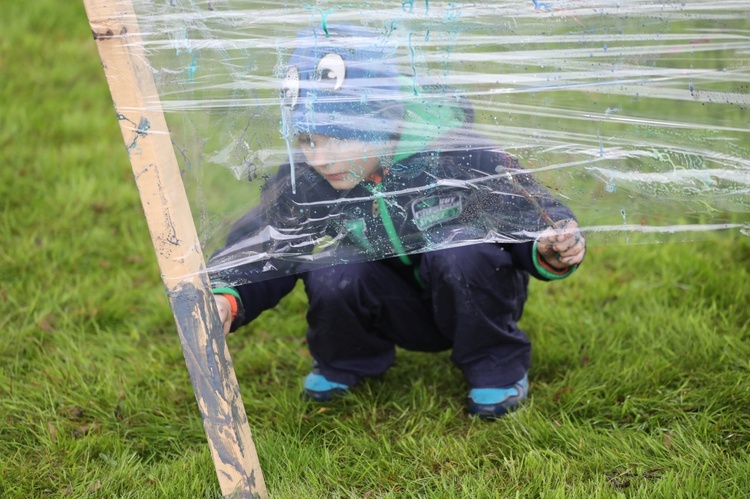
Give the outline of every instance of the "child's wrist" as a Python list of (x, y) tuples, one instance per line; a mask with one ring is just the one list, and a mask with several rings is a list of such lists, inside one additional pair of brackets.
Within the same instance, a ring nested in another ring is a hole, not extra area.
[(232, 323), (234, 324), (237, 320), (239, 315), (240, 319), (244, 320), (244, 308), (239, 293), (233, 288), (229, 287), (213, 288), (212, 293), (217, 296), (221, 296), (226, 299), (230, 307)]
[(550, 280), (556, 280), (564, 278), (571, 274), (577, 267), (577, 265), (567, 266), (561, 269), (552, 266), (544, 257), (538, 248), (538, 240), (534, 242), (532, 253), (532, 260), (536, 270), (543, 277)]
[(230, 294), (221, 294), (227, 301), (230, 307), (231, 319), (233, 323), (236, 318), (238, 311), (238, 303), (236, 297)]
[(217, 294), (230, 295), (234, 297), (239, 300), (240, 296), (238, 292), (234, 288), (230, 287), (221, 287), (217, 288), (213, 288), (212, 291), (213, 294)]

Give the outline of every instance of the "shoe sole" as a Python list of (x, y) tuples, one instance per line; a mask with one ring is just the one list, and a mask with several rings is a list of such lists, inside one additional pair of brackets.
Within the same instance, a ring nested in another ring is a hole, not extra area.
[(302, 392), (302, 397), (317, 402), (326, 402), (330, 401), (334, 398), (342, 397), (348, 394), (350, 390), (346, 389), (337, 388), (325, 391), (315, 391), (304, 388)]

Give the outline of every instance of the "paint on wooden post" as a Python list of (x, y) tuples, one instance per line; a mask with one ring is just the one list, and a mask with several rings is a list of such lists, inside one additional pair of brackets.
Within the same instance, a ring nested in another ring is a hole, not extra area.
[(205, 263), (164, 116), (158, 100), (155, 84), (144, 54), (138, 25), (130, 0), (84, 0), (93, 35), (97, 45), (113, 98), (117, 115), (138, 188), (165, 286), (174, 315), (185, 359), (193, 386), (222, 492), (225, 497), (266, 497), (266, 489), (235, 374), (205, 271)]

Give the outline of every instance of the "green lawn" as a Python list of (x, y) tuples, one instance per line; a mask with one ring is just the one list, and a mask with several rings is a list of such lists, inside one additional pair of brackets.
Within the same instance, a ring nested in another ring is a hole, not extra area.
[[(301, 289), (228, 342), (271, 497), (746, 497), (750, 487), (750, 320), (748, 292), (750, 237), (720, 234), (693, 242), (592, 247), (582, 269), (567, 281), (553, 284), (534, 283), (523, 323), (535, 343), (529, 403), (508, 418), (490, 424), (465, 416), (466, 385), (446, 356), (399, 352), (399, 361), (385, 377), (365, 384), (351, 397), (323, 407), (300, 399), (301, 380), (311, 366), (303, 340), (305, 299)], [(77, 2), (7, 2), (0, 24), (0, 268), (0, 497), (218, 497), (218, 484), (115, 115), (82, 5)]]

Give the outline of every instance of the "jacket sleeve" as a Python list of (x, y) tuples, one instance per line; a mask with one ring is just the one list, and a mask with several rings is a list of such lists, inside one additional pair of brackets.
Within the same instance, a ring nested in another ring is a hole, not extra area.
[[(484, 152), (488, 157), (482, 161), (484, 170), (491, 169), (493, 173), (500, 175), (500, 180), (504, 185), (504, 189), (513, 201), (514, 208), (521, 219), (528, 223), (530, 229), (535, 226), (539, 229), (546, 228), (540, 209), (555, 222), (568, 219), (576, 220), (573, 213), (567, 206), (538, 184), (531, 173), (522, 167), (517, 159), (499, 150)], [(536, 202), (536, 205), (524, 196), (527, 195)]]
[[(542, 212), (554, 222), (565, 220), (576, 220), (575, 216), (569, 208), (537, 183), (531, 174), (525, 171), (516, 159), (501, 151), (494, 150), (485, 152), (489, 157), (483, 160), (483, 169), (491, 168), (499, 175), (511, 174), (512, 178), (505, 181), (508, 190), (508, 194), (512, 200), (512, 210), (525, 230), (535, 230), (539, 232), (547, 228)], [(561, 271), (552, 267), (542, 258), (537, 249), (537, 240), (503, 244), (504, 248), (511, 253), (514, 264), (539, 280), (548, 281), (562, 279), (569, 276), (577, 269), (578, 265), (572, 266), (565, 270)], [(533, 199), (535, 203), (529, 200), (527, 196)]]
[(240, 327), (249, 323), (256, 318), (264, 311), (275, 307), (283, 297), (287, 295), (294, 288), (297, 278), (294, 274), (287, 276), (234, 286), (222, 286), (221, 282), (212, 283), (214, 294), (223, 294), (232, 295), (236, 300), (238, 309), (229, 331), (234, 332)]
[(569, 276), (577, 269), (579, 265), (574, 265), (563, 271), (557, 270), (548, 265), (538, 253), (536, 241), (528, 241), (524, 242), (503, 244), (504, 249), (510, 253), (515, 266), (527, 272), (538, 280), (547, 281), (558, 280), (563, 279)]
[(283, 166), (277, 174), (270, 178), (262, 188), (260, 203), (249, 210), (232, 225), (223, 248), (214, 253), (208, 261), (209, 278), (215, 294), (230, 294), (237, 299), (238, 310), (232, 325), (232, 331), (252, 321), (265, 310), (272, 308), (287, 294), (292, 290), (296, 282), (293, 262), (285, 262), (281, 263), (268, 256), (282, 251), (278, 248), (284, 243), (273, 235), (296, 224), (284, 213), (291, 211), (289, 207), (293, 202)]

